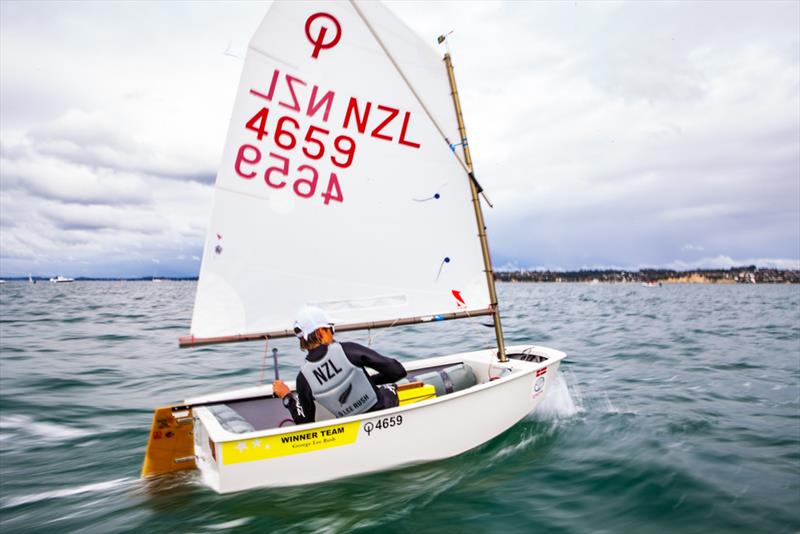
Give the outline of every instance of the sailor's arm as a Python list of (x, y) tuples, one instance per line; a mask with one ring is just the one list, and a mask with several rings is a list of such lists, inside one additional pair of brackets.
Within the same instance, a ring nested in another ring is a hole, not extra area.
[(300, 373), (296, 383), (297, 393), (292, 393), (286, 385), (281, 380), (276, 380), (273, 384), (273, 390), (282, 400), (284, 406), (290, 413), (294, 422), (298, 424), (313, 422), (315, 417), (315, 406), (312, 393), (308, 384), (304, 376)]
[(341, 344), (349, 360), (355, 365), (372, 368), (378, 372), (370, 377), (374, 384), (378, 385), (392, 383), (405, 377), (407, 373), (405, 369), (400, 362), (394, 359), (383, 356), (371, 349), (357, 343), (349, 342), (343, 342)]

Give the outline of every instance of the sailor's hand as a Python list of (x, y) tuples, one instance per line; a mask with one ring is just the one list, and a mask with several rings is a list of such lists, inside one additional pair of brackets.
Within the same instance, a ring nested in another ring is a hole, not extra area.
[(290, 390), (286, 384), (281, 380), (275, 380), (273, 383), (273, 393), (282, 399), (283, 398), (290, 393)]

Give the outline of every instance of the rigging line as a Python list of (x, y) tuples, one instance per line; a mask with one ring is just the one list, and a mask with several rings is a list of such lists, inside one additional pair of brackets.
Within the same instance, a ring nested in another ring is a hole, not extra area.
[[(354, 0), (349, 1), (370, 32), (376, 40), (411, 92), (446, 143), (449, 147), (451, 143), (444, 131), (427, 107), (401, 68), (378, 35), (367, 18)], [(467, 174), (472, 172), (463, 160), (455, 150), (451, 150), (457, 160)]]
[[(485, 334), (485, 336), (488, 340), (487, 345), (491, 346), (492, 344), (492, 339), (493, 339), (490, 333), (483, 331)], [(473, 318), (469, 312), (469, 308), (464, 310), (464, 311), (469, 319)], [(487, 326), (491, 327), (494, 325), (486, 325), (482, 323), (478, 323), (482, 326)]]
[(265, 335), (265, 345), (260, 374), (259, 385), (262, 385), (264, 382), (265, 369), (269, 343), (269, 337)]
[[(487, 375), (489, 380), (492, 381), (492, 366), (495, 355), (494, 353), (493, 355), (490, 348), (489, 360), (487, 370)], [(493, 337), (487, 332), (485, 332), (485, 336), (487, 339), (487, 345), (491, 348)], [(469, 308), (464, 310), (468, 318), (473, 318), (469, 312)], [(484, 326), (481, 322), (481, 326)]]
[(400, 319), (398, 317), (397, 319), (389, 325), (387, 329), (372, 336), (371, 332), (371, 328), (368, 329), (368, 347), (371, 347), (372, 342), (378, 337), (383, 334), (389, 331)]

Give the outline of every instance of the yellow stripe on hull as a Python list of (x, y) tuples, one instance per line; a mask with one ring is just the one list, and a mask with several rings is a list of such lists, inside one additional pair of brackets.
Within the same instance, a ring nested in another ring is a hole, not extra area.
[(299, 454), (353, 444), (358, 436), (360, 421), (309, 430), (278, 435), (222, 443), (222, 456), (223, 464), (227, 465)]

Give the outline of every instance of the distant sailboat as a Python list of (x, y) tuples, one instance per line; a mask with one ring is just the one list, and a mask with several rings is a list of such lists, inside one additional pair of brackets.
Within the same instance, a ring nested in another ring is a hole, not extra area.
[(34, 284), (37, 282), (32, 278), (32, 274), (33, 273), (29, 274), (29, 284)]

